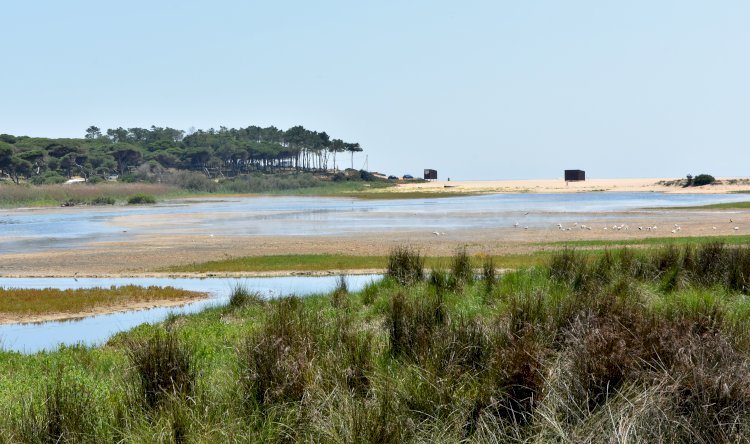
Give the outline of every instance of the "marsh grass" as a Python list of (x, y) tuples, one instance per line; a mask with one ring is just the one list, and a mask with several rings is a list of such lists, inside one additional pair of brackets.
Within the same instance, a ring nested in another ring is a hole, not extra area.
[(424, 259), (418, 251), (408, 246), (398, 246), (391, 251), (388, 257), (388, 261), (386, 271), (387, 276), (391, 277), (402, 285), (409, 285), (424, 280)]
[[(166, 332), (163, 326), (144, 326), (120, 335), (103, 348), (62, 350), (38, 356), (2, 355), (0, 384), (0, 432), (19, 440), (19, 409), (5, 410), (18, 387), (34, 395), (35, 425), (48, 423), (41, 416), (46, 383), (55, 379), (39, 370), (42, 362), (66, 363), (67, 388), (89, 385), (80, 400), (60, 403), (60, 409), (74, 408), (99, 421), (92, 436), (101, 441), (223, 442), (229, 440), (252, 442), (744, 442), (750, 430), (750, 305), (743, 263), (748, 248), (728, 245), (695, 245), (643, 250), (609, 250), (593, 256), (568, 249), (552, 254), (547, 264), (494, 276), (455, 287), (448, 286), (454, 269), (433, 268), (428, 279), (403, 286), (391, 277), (369, 285), (360, 293), (351, 292), (340, 283), (331, 293), (307, 298), (282, 298), (232, 309), (221, 307), (171, 321)], [(89, 430), (90, 426), (72, 417), (69, 429)], [(336, 292), (347, 295), (333, 304)], [(127, 376), (106, 380), (124, 371)]]
[(83, 385), (67, 381), (64, 376), (64, 370), (62, 366), (47, 378), (42, 403), (35, 403), (33, 399), (28, 399), (23, 402), (21, 415), (17, 419), (19, 432), (16, 438), (20, 441), (31, 443), (70, 442), (80, 442), (93, 441), (95, 437), (95, 426), (96, 420), (93, 416), (90, 407), (92, 399), (88, 389)]
[(142, 339), (133, 339), (125, 342), (126, 348), (125, 352), (129, 360), (133, 373), (134, 384), (145, 408), (152, 410), (163, 405), (172, 397), (184, 399), (193, 395), (196, 386), (197, 372), (195, 366), (195, 352), (189, 345), (180, 340), (173, 330), (156, 330), (150, 337)]
[(204, 294), (170, 287), (158, 287), (154, 286), (144, 287), (131, 285), (116, 287), (60, 290), (51, 288), (43, 289), (28, 289), (0, 288), (0, 315), (21, 317), (54, 314), (76, 314), (97, 309), (102, 309), (136, 303), (160, 301), (187, 301), (201, 297)]
[(270, 317), (263, 330), (248, 337), (238, 350), (238, 357), (240, 366), (239, 375), (245, 405), (250, 407), (265, 408), (273, 404), (297, 402), (302, 400), (308, 380), (308, 372), (315, 354), (318, 337), (317, 328), (312, 318), (304, 309), (302, 302), (296, 296), (275, 301)]
[(236, 310), (254, 304), (263, 304), (264, 301), (260, 294), (250, 291), (247, 286), (241, 283), (235, 283), (231, 289), (229, 301), (228, 305), (230, 309)]
[(139, 194), (164, 197), (181, 195), (182, 191), (175, 187), (159, 184), (135, 183), (103, 183), (99, 184), (44, 185), (34, 186), (24, 186), (0, 184), (0, 207), (45, 206), (53, 205), (72, 204), (108, 205), (117, 202), (126, 202), (129, 196)]

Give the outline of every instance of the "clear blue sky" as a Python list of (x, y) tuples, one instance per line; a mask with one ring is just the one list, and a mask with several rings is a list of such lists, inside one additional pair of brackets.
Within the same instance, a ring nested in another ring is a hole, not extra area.
[[(82, 136), (86, 127), (170, 126), (182, 129), (272, 124), (285, 129), (296, 124), (363, 144), (371, 169), (393, 174), (418, 173), (428, 166), (453, 179), (560, 178), (564, 168), (584, 168), (590, 177), (674, 177), (705, 172), (719, 176), (750, 175), (750, 1), (662, 1), (275, 1), (256, 2), (126, 1), (5, 1), (1, 11), (0, 132), (49, 137)], [(363, 156), (354, 159), (361, 167)]]

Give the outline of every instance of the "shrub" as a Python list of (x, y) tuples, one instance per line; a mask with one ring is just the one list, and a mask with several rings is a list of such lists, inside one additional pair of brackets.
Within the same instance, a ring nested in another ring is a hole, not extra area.
[(53, 171), (48, 171), (38, 175), (34, 176), (30, 178), (29, 182), (34, 185), (55, 184), (61, 184), (67, 181), (66, 178)]
[(139, 194), (141, 193), (132, 195), (127, 198), (127, 202), (129, 205), (148, 204), (156, 204), (156, 199), (151, 195), (143, 194)]
[(174, 185), (180, 188), (191, 191), (208, 192), (212, 192), (217, 190), (218, 184), (201, 173), (181, 170), (165, 175), (163, 178), (163, 182), (169, 184)]
[(713, 183), (717, 180), (711, 175), (707, 174), (702, 174), (695, 176), (692, 181), (692, 186), (699, 186), (708, 185)]
[(91, 205), (113, 205), (115, 204), (115, 200), (113, 197), (105, 196), (99, 196), (94, 198), (90, 201)]
[(424, 260), (418, 252), (407, 246), (400, 246), (391, 250), (388, 260), (386, 275), (395, 279), (400, 284), (405, 286), (424, 280)]

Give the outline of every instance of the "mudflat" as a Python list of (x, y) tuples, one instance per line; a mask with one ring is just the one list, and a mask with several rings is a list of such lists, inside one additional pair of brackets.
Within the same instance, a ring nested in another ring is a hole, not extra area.
[[(750, 235), (750, 209), (654, 209), (615, 211), (547, 212), (533, 209), (530, 215), (514, 207), (498, 210), (492, 201), (484, 201), (480, 210), (470, 214), (459, 211), (442, 214), (453, 203), (447, 202), (432, 207), (414, 208), (396, 205), (384, 212), (378, 207), (360, 207), (351, 198), (336, 201), (337, 209), (351, 205), (338, 213), (328, 213), (305, 201), (295, 202), (279, 209), (272, 205), (256, 210), (250, 205), (226, 208), (220, 199), (203, 199), (212, 205), (200, 206), (200, 201), (177, 201), (168, 204), (190, 211), (177, 214), (130, 210), (114, 216), (99, 228), (105, 237), (95, 233), (62, 246), (41, 245), (27, 250), (18, 247), (2, 251), (3, 241), (24, 242), (22, 237), (6, 236), (0, 239), (0, 277), (127, 276), (150, 276), (179, 275), (167, 272), (166, 268), (239, 257), (306, 254), (336, 254), (352, 256), (385, 256), (395, 246), (408, 244), (428, 256), (450, 256), (463, 247), (471, 254), (510, 255), (557, 249), (564, 242), (593, 240), (615, 242), (657, 238)], [(482, 181), (440, 181), (399, 185), (377, 193), (428, 192), (495, 194), (510, 193), (582, 193), (600, 191), (596, 196), (626, 192), (718, 194), (750, 190), (750, 178), (721, 178), (721, 184), (687, 188), (664, 185), (663, 179), (595, 179), (566, 183), (562, 180)], [(35, 215), (75, 214), (70, 224), (75, 225), (110, 212), (110, 208), (33, 209)], [(247, 276), (293, 274), (294, 269), (260, 273), (250, 271), (230, 274)], [(448, 218), (454, 228), (434, 228), (429, 222), (437, 217)], [(247, 217), (255, 221), (252, 230), (242, 228)], [(470, 223), (474, 217), (484, 217), (480, 228)], [(299, 232), (298, 220), (305, 221), (304, 232)], [(574, 202), (566, 204), (574, 211), (578, 208)], [(341, 220), (327, 214), (345, 214)], [(264, 230), (270, 226), (282, 227), (278, 230)], [(339, 227), (347, 228), (336, 235)], [(370, 215), (367, 221), (360, 215)]]
[(387, 255), (394, 246), (408, 244), (431, 256), (450, 256), (459, 248), (465, 247), (470, 254), (482, 253), (496, 255), (528, 253), (559, 248), (558, 242), (589, 240), (619, 241), (671, 237), (750, 235), (750, 210), (656, 210), (632, 212), (611, 212), (604, 223), (600, 214), (590, 222), (584, 213), (576, 223), (525, 228), (521, 225), (484, 229), (458, 229), (442, 232), (434, 232), (427, 228), (423, 230), (391, 231), (319, 236), (275, 236), (202, 234), (184, 235), (139, 235), (123, 241), (105, 242), (91, 242), (77, 248), (19, 253), (0, 254), (0, 276), (8, 277), (107, 276), (164, 276), (164, 268), (236, 257), (299, 254)]

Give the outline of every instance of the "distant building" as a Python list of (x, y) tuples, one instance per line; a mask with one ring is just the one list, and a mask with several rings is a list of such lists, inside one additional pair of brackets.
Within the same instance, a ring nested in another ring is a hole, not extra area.
[(565, 181), (585, 181), (585, 171), (581, 170), (566, 170), (564, 171)]
[(424, 179), (427, 180), (437, 180), (438, 178), (437, 171), (432, 169), (424, 169)]

